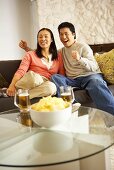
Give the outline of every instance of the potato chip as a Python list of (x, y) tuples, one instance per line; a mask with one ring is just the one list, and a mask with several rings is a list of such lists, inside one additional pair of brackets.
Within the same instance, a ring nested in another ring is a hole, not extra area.
[(48, 96), (49, 97), (44, 97), (41, 99), (40, 100), (40, 101), (36, 103), (31, 106), (32, 109), (38, 111), (47, 111), (45, 112), (51, 111), (55, 111), (64, 109), (70, 106), (70, 102), (65, 101), (61, 98), (54, 97)]

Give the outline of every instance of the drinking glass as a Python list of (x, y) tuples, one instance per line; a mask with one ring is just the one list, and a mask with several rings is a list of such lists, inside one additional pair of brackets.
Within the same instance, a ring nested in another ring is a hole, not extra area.
[(30, 105), (29, 90), (27, 89), (18, 89), (15, 94), (14, 99), (14, 103), (20, 110), (21, 111), (29, 111), (30, 109)]
[(32, 127), (33, 127), (33, 122), (30, 115), (30, 111), (24, 111), (26, 110), (22, 111), (19, 111), (21, 112), (17, 115), (16, 120), (16, 122), (25, 126)]
[(33, 122), (30, 115), (30, 105), (29, 90), (27, 89), (18, 89), (15, 94), (14, 99), (14, 104), (19, 108), (20, 112), (16, 119), (17, 122), (22, 124), (26, 126), (32, 127), (33, 126)]
[(75, 99), (73, 89), (71, 86), (60, 86), (60, 95), (63, 100), (73, 103)]

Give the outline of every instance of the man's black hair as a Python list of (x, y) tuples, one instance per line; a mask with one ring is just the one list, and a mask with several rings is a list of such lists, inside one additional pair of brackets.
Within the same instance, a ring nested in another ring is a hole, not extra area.
[(76, 40), (76, 35), (75, 28), (73, 24), (68, 22), (62, 22), (58, 27), (58, 31), (60, 34), (60, 29), (65, 28), (69, 28), (71, 32), (75, 34), (75, 37), (74, 37)]

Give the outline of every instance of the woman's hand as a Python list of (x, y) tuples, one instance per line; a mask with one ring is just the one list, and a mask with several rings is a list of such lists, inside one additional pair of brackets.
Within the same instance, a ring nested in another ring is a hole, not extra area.
[(10, 85), (7, 90), (6, 92), (8, 96), (14, 96), (15, 94), (16, 89), (15, 86)]

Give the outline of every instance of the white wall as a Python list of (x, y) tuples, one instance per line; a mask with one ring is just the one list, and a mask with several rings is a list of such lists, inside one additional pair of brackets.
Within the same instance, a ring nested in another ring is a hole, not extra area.
[(108, 43), (114, 42), (114, 0), (93, 0), (95, 1), (87, 0), (0, 0), (0, 60), (7, 60), (20, 59), (25, 53), (18, 45), (19, 41), (22, 39), (27, 41), (29, 46), (36, 49), (36, 36), (39, 29), (43, 27), (48, 27), (53, 31), (55, 38), (58, 49), (62, 46), (62, 44), (59, 39), (57, 28), (60, 23), (66, 21), (71, 22), (76, 26), (77, 37), (78, 41), (84, 41), (89, 44)]
[(55, 38), (57, 42), (57, 46), (61, 48), (61, 42), (60, 44), (57, 28), (60, 23), (66, 21), (71, 22), (75, 25), (78, 38), (79, 41), (83, 41), (89, 43), (87, 44), (109, 43), (114, 42), (114, 0), (37, 0), (38, 6), (39, 25), (40, 29), (42, 27), (48, 26), (47, 27), (51, 28), (55, 35)]
[(22, 58), (22, 56), (26, 53), (20, 48), (19, 48), (18, 44), (21, 39), (24, 39), (28, 41), (29, 45), (31, 45), (31, 33), (32, 35), (31, 26), (31, 1), (29, 0), (0, 0), (0, 60), (10, 60)]

